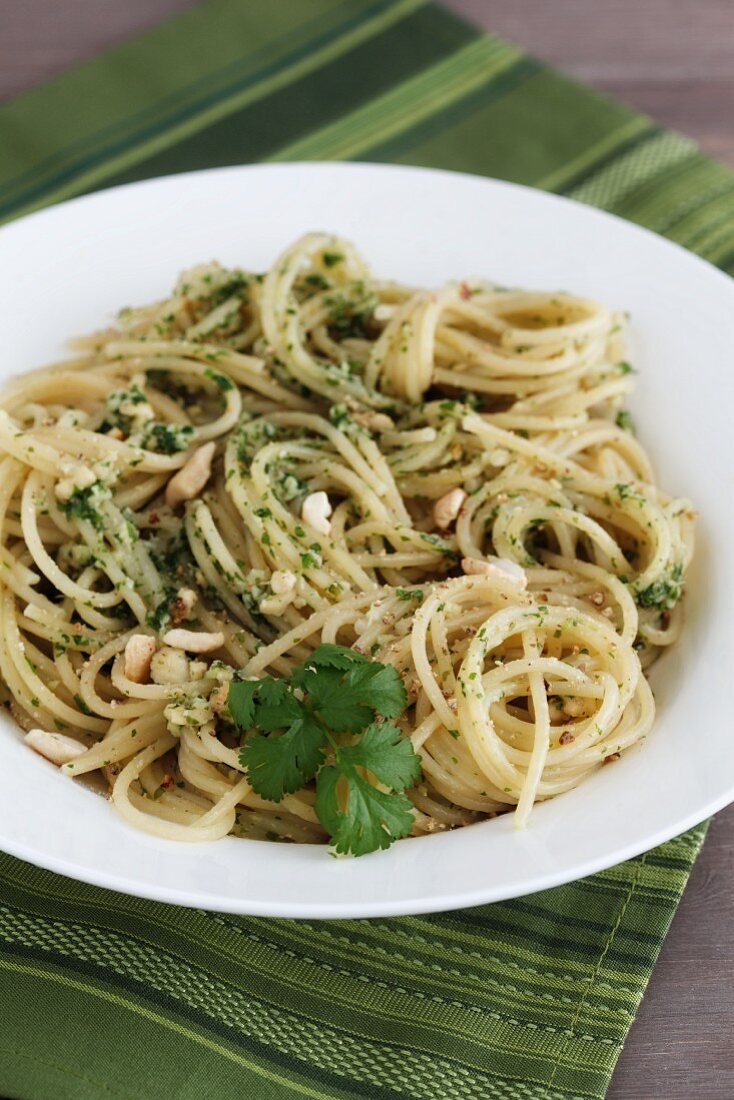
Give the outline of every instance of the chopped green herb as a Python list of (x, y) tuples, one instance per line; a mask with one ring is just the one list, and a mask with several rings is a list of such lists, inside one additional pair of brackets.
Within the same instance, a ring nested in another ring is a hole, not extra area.
[(234, 389), (235, 384), (229, 377), (219, 372), (214, 371), (212, 368), (206, 368), (204, 374), (215, 383), (222, 392), (226, 392)]
[(683, 566), (679, 563), (671, 567), (669, 575), (649, 585), (637, 593), (636, 600), (639, 606), (646, 609), (655, 608), (659, 610), (668, 610), (673, 608), (682, 594), (682, 580)]
[(194, 435), (194, 428), (188, 425), (166, 424), (153, 421), (146, 425), (141, 444), (145, 449), (164, 454), (171, 454), (178, 453), (187, 449)]
[(616, 425), (622, 429), (634, 435), (637, 433), (630, 413), (626, 410), (620, 410), (617, 414), (615, 420)]
[(92, 712), (86, 703), (79, 694), (75, 694), (73, 698), (79, 711), (88, 716), (92, 715)]

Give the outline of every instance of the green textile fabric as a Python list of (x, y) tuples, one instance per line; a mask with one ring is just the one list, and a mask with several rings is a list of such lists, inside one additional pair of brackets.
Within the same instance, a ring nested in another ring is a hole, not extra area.
[[(701, 826), (643, 856), (571, 885), (515, 901), (446, 914), (379, 920), (315, 922), (242, 918), (176, 908), (102, 891), (0, 856), (0, 1093), (25, 1100), (171, 1097), (177, 1100), (283, 1100), (294, 1097), (387, 1100), (563, 1100), (602, 1097), (705, 833)], [(523, 182), (597, 205), (666, 235), (729, 271), (734, 269), (734, 174), (702, 156), (695, 145), (550, 70), (507, 43), (482, 34), (423, 0), (214, 0), (0, 109), (0, 218), (5, 220), (72, 195), (153, 175), (223, 164), (304, 159), (357, 159), (446, 167)]]

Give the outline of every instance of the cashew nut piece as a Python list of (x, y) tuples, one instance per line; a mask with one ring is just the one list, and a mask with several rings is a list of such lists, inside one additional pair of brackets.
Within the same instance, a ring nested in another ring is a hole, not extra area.
[(460, 488), (454, 488), (448, 492), (434, 503), (433, 512), (434, 524), (441, 529), (446, 529), (458, 516), (467, 497), (466, 492)]
[(282, 595), (292, 590), (296, 583), (297, 577), (293, 572), (286, 570), (277, 570), (272, 573), (270, 580), (270, 585), (272, 592), (278, 595)]
[(463, 572), (468, 575), (484, 575), (507, 581), (522, 589), (527, 588), (527, 577), (524, 569), (517, 563), (509, 559), (493, 557), (486, 560), (464, 557), (461, 563)]
[(270, 577), (270, 587), (273, 594), (264, 598), (260, 601), (259, 608), (264, 614), (279, 615), (288, 607), (293, 600), (297, 578), (295, 574), (286, 570), (276, 570)]
[(61, 766), (70, 762), (87, 751), (86, 746), (70, 737), (61, 734), (49, 732), (36, 727), (26, 734), (24, 740), (26, 744), (55, 765)]
[(155, 639), (149, 635), (141, 634), (134, 634), (129, 639), (125, 647), (124, 656), (124, 672), (127, 679), (139, 684), (147, 682), (150, 674), (151, 661), (157, 647)]
[(161, 639), (165, 645), (193, 653), (206, 653), (218, 649), (224, 644), (225, 638), (222, 632), (200, 632), (179, 628), (170, 629)]
[(206, 484), (211, 474), (211, 467), (216, 445), (213, 441), (209, 441), (197, 449), (180, 469), (172, 476), (167, 485), (165, 493), (166, 504), (173, 509), (183, 502), (196, 498)]
[(188, 658), (182, 650), (165, 646), (154, 654), (151, 663), (151, 677), (154, 683), (161, 685), (180, 684), (188, 682), (190, 678)]
[(331, 525), (328, 518), (332, 512), (332, 508), (326, 492), (318, 491), (308, 495), (304, 500), (301, 511), (301, 518), (318, 533), (327, 536), (331, 533)]

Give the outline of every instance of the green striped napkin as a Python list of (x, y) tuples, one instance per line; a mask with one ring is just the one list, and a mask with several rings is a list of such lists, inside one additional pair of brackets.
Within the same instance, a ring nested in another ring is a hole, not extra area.
[[(572, 885), (516, 901), (440, 915), (382, 920), (307, 922), (242, 918), (178, 909), (99, 890), (0, 856), (0, 1089), (5, 1096), (28, 1098), (173, 1097), (182, 1100), (284, 1100), (291, 1097), (441, 1100), (563, 1100), (602, 1097), (706, 830), (702, 826), (637, 859)], [(4, 220), (77, 193), (166, 172), (259, 160), (346, 158), (447, 167), (519, 181), (599, 205), (665, 234), (728, 270), (734, 266), (734, 175), (701, 155), (692, 143), (560, 76), (506, 43), (483, 35), (423, 0), (212, 0), (188, 14), (0, 109), (0, 216)]]

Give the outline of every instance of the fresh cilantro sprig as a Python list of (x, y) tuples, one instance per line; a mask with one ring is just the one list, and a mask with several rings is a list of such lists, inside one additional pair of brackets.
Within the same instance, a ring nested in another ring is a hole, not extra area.
[(274, 803), (316, 778), (316, 815), (331, 837), (335, 852), (358, 855), (389, 847), (394, 840), (408, 834), (413, 824), (412, 805), (405, 792), (420, 776), (420, 759), (395, 724), (377, 719), (397, 718), (406, 706), (406, 692), (400, 676), (392, 666), (373, 661), (347, 647), (325, 644), (318, 646), (304, 663), (293, 671), (289, 680), (266, 677), (259, 680), (234, 680), (229, 688), (228, 706), (236, 725), (244, 732), (258, 730), (245, 737), (238, 757), (255, 792)]

